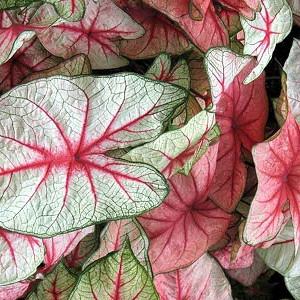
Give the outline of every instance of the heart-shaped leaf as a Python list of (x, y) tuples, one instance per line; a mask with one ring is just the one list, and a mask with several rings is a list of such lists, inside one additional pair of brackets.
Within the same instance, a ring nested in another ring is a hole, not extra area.
[(131, 17), (118, 7), (110, 0), (100, 0), (96, 2), (92, 0), (86, 0), (87, 2), (84, 18), (78, 22), (61, 22), (52, 26), (38, 34), (40, 40), (46, 49), (54, 55), (65, 58), (69, 58), (76, 54), (85, 53), (89, 58), (93, 69), (103, 69), (114, 68), (126, 65), (128, 63), (126, 59), (120, 56), (115, 40), (120, 39), (135, 39), (143, 35), (144, 31), (142, 27), (131, 19)]
[(249, 55), (256, 56), (258, 64), (257, 64), (244, 81), (245, 85), (259, 77), (271, 59), (274, 50), (277, 44), (284, 40), (291, 30), (293, 22), (292, 12), (286, 0), (262, 0), (261, 5), (261, 10), (257, 12), (253, 20), (249, 20), (241, 17), (241, 21), (245, 34), (245, 41), (244, 54)]
[(132, 8), (126, 9), (126, 12), (138, 23), (145, 29), (145, 34), (139, 38), (131, 40), (122, 40), (120, 44), (120, 50), (121, 54), (132, 59), (142, 59), (154, 57), (163, 52), (173, 55), (179, 55), (190, 49), (191, 44), (182, 31), (174, 25), (163, 15), (153, 9), (146, 7), (142, 7), (138, 8)]
[(152, 275), (151, 267), (149, 262), (148, 253), (149, 242), (147, 237), (143, 229), (139, 223), (136, 220), (126, 219), (125, 220), (111, 221), (101, 233), (100, 242), (100, 246), (98, 250), (94, 253), (85, 265), (87, 265), (98, 259), (103, 257), (112, 252), (120, 250), (126, 239), (129, 239), (131, 246), (134, 255), (147, 271)]
[(43, 244), (41, 240), (34, 237), (10, 232), (0, 228), (0, 285), (6, 285), (20, 281), (26, 278), (35, 273), (38, 266), (43, 262), (44, 256), (44, 249)]
[(130, 247), (130, 243), (126, 241), (122, 249), (103, 258), (95, 262), (83, 271), (70, 298), (75, 300), (84, 299), (99, 299), (103, 300), (126, 299), (135, 299), (140, 300), (144, 299), (155, 300), (159, 299), (154, 287), (151, 276), (148, 273), (135, 257)]
[(216, 119), (221, 131), (220, 144), (218, 155), (216, 172), (210, 192), (210, 196), (216, 204), (225, 210), (230, 211), (234, 210), (238, 202), (241, 198), (245, 187), (247, 172), (246, 167), (241, 159), (241, 148), (243, 147), (249, 151), (255, 143), (263, 141), (264, 137), (264, 131), (268, 115), (268, 101), (265, 88), (265, 80), (263, 75), (248, 85), (244, 85), (243, 81), (245, 77), (252, 68), (254, 64), (253, 60), (250, 62), (248, 57), (240, 56), (229, 50), (224, 48), (217, 48), (210, 51), (207, 55), (206, 60), (208, 67), (208, 73), (211, 84), (212, 100), (216, 105)]
[(144, 0), (144, 2), (166, 15), (171, 19), (179, 24), (183, 31), (187, 33), (192, 41), (199, 48), (204, 51), (206, 51), (211, 47), (226, 45), (228, 44), (229, 40), (228, 34), (222, 22), (217, 15), (213, 4), (211, 0), (184, 0), (180, 1), (174, 0)]
[(71, 294), (76, 282), (76, 278), (66, 267), (63, 263), (59, 263), (56, 267), (51, 273), (47, 274), (37, 286), (35, 290), (28, 295), (27, 300), (42, 300), (46, 299), (68, 300)]
[(221, 268), (213, 258), (209, 254), (204, 254), (196, 261), (191, 265), (183, 269), (178, 269), (170, 273), (160, 274), (155, 276), (154, 281), (161, 300), (182, 299), (198, 300), (202, 299), (209, 300), (213, 300), (217, 299), (222, 300), (228, 300), (232, 299), (230, 285), (226, 277)]
[(254, 199), (253, 199), (243, 235), (245, 242), (252, 245), (271, 240), (276, 236), (283, 227), (285, 222), (285, 214), (290, 211), (292, 217), (294, 228), (296, 252), (300, 241), (299, 218), (299, 205), (300, 193), (298, 189), (300, 157), (299, 153), (300, 145), (300, 130), (299, 126), (291, 114), (289, 114), (287, 119), (281, 130), (270, 139), (268, 141), (255, 145), (252, 151), (258, 179), (258, 188)]
[(161, 82), (157, 82), (132, 74), (122, 74), (105, 77), (78, 77), (71, 79), (67, 77), (54, 77), (37, 81), (17, 87), (0, 98), (0, 192), (1, 196), (0, 207), (0, 225), (6, 228), (46, 237), (88, 226), (94, 223), (137, 215), (159, 205), (166, 196), (168, 191), (165, 179), (151, 166), (115, 159), (107, 156), (105, 152), (119, 148), (133, 147), (152, 140), (160, 135), (165, 123), (176, 107), (182, 104), (186, 97), (186, 91), (176, 86)]
[(157, 208), (145, 214), (138, 218), (150, 240), (149, 256), (154, 273), (168, 272), (180, 268), (187, 266), (196, 260), (212, 245), (222, 238), (230, 221), (230, 216), (215, 205), (207, 196), (211, 181), (214, 174), (218, 145), (210, 146), (209, 151), (195, 164), (189, 176), (181, 175), (174, 175), (169, 179), (170, 193), (166, 200)]

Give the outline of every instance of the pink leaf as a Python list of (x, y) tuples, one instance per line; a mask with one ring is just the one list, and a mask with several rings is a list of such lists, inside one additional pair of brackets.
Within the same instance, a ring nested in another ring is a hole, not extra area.
[(44, 267), (39, 272), (47, 272), (60, 261), (62, 257), (67, 256), (77, 245), (85, 236), (93, 231), (94, 227), (93, 226), (87, 228), (69, 233), (56, 236), (48, 239), (44, 239), (43, 242), (45, 249)]
[(165, 16), (150, 8), (146, 7), (140, 8), (131, 8), (127, 10), (128, 14), (145, 29), (145, 33), (142, 37), (132, 40), (122, 40), (120, 44), (120, 50), (121, 54), (133, 59), (138, 59), (154, 57), (163, 52), (165, 52), (174, 55), (179, 55), (186, 51), (190, 48), (190, 43), (181, 30), (173, 25)]
[(181, 28), (188, 34), (191, 39), (201, 50), (206, 51), (211, 47), (219, 46), (228, 44), (228, 34), (222, 22), (217, 15), (215, 9), (211, 0), (196, 0), (192, 1), (186, 0), (179, 1), (175, 0), (145, 0), (144, 2), (161, 12), (167, 15), (169, 18), (178, 23)]
[(259, 276), (267, 270), (266, 266), (262, 259), (260, 258), (258, 254), (254, 253), (254, 258), (253, 262), (249, 267), (243, 268), (226, 270), (226, 273), (232, 278), (239, 282), (245, 286), (250, 286), (254, 284)]
[[(216, 118), (221, 130), (220, 145), (218, 155), (216, 172), (210, 192), (210, 196), (215, 203), (226, 211), (231, 211), (235, 208), (243, 193), (245, 186), (247, 173), (246, 168), (241, 159), (241, 151), (242, 147), (250, 151), (254, 144), (264, 139), (264, 130), (268, 114), (268, 102), (265, 87), (265, 80), (263, 75), (250, 84), (244, 86), (243, 81), (248, 72), (252, 69), (254, 62), (235, 54), (224, 48), (219, 50), (212, 50), (207, 56), (213, 66), (215, 60), (220, 64), (220, 68), (216, 67), (209, 69), (210, 79), (213, 85), (212, 88), (213, 102), (217, 103)], [(235, 76), (231, 82), (225, 83), (228, 78), (227, 74)], [(222, 67), (223, 63), (227, 68)], [(236, 69), (236, 73), (231, 71)]]
[(212, 257), (207, 254), (206, 253), (191, 265), (183, 269), (179, 269), (169, 273), (156, 275), (154, 279), (155, 285), (161, 300), (181, 300), (185, 299), (192, 300), (228, 300), (232, 299), (230, 285), (226, 277), (221, 268)]
[(233, 269), (246, 268), (252, 265), (254, 257), (254, 248), (250, 246), (244, 244), (240, 245), (238, 250), (235, 249), (236, 243), (230, 243), (225, 247), (213, 253), (213, 255), (218, 261), (224, 269)]
[(24, 42), (28, 41), (36, 34), (32, 31), (23, 31), (24, 27), (16, 22), (13, 17), (9, 12), (4, 11), (0, 11), (0, 55), (1, 53), (0, 60), (0, 64), (4, 63), (10, 59), (19, 48), (21, 48)]
[(7, 91), (18, 84), (26, 77), (32, 73), (50, 68), (58, 64), (62, 60), (52, 55), (46, 50), (45, 50), (36, 37), (35, 37), (30, 40), (24, 43), (22, 47), (17, 51), (13, 58), (4, 64), (0, 66), (0, 92), (4, 92)]
[(230, 221), (230, 216), (214, 205), (207, 196), (210, 183), (214, 174), (217, 151), (217, 145), (213, 145), (210, 149), (194, 166), (190, 176), (174, 175), (169, 181), (170, 189), (170, 193), (166, 200), (157, 208), (145, 214), (138, 218), (146, 232), (150, 240), (150, 245), (149, 254), (154, 273), (167, 272), (189, 265), (200, 257), (211, 245), (215, 243), (223, 236)]
[(299, 208), (300, 195), (299, 186), (299, 175), (300, 157), (299, 153), (300, 147), (300, 133), (299, 126), (292, 115), (289, 113), (288, 118), (278, 134), (269, 140), (263, 143), (256, 145), (252, 150), (258, 178), (258, 189), (252, 203), (244, 232), (243, 237), (246, 242), (252, 245), (271, 240), (277, 235), (285, 223), (285, 215), (290, 209), (294, 227), (296, 252), (298, 248), (300, 239)]
[(28, 288), (30, 284), (30, 281), (21, 281), (10, 285), (0, 286), (0, 300), (13, 300), (21, 298), (24, 295)]
[(260, 7), (261, 0), (218, 0), (221, 4), (227, 6), (227, 7), (236, 11), (248, 18), (253, 20), (255, 11), (258, 11)]
[(23, 280), (27, 278), (35, 273), (38, 266), (42, 263), (44, 255), (44, 248), (41, 239), (36, 238), (32, 236), (15, 233), (10, 232), (0, 228), (0, 285), (6, 285), (17, 282)]
[(119, 56), (119, 50), (115, 43), (115, 39), (135, 39), (141, 36), (144, 32), (143, 28), (131, 19), (132, 18), (119, 8), (110, 0), (101, 0), (96, 2), (92, 0), (87, 0), (85, 15), (81, 21), (75, 22), (66, 22), (57, 24), (50, 27), (46, 30), (38, 34), (39, 38), (42, 43), (52, 54), (65, 58), (69, 58), (76, 54), (83, 53), (88, 55), (93, 69), (103, 69), (119, 67), (127, 64), (127, 60)]

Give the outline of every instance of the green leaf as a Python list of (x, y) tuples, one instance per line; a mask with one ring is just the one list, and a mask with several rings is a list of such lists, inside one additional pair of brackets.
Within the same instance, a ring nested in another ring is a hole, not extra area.
[(138, 260), (144, 267), (149, 273), (152, 277), (152, 273), (151, 266), (149, 260), (148, 254), (149, 242), (145, 232), (142, 227), (137, 220), (126, 219), (124, 220), (112, 221), (108, 223), (104, 230), (101, 233), (100, 242), (100, 246), (98, 250), (90, 258), (85, 265), (87, 266), (96, 260), (105, 256), (110, 253), (114, 251), (120, 250), (127, 238), (129, 239), (133, 253)]
[(202, 156), (207, 150), (212, 141), (219, 136), (219, 131), (217, 126), (216, 128), (215, 113), (208, 110), (204, 110), (195, 116), (182, 128), (164, 133), (159, 138), (152, 142), (133, 149), (123, 156), (124, 159), (137, 162), (143, 162), (152, 165), (166, 176), (167, 178), (177, 173), (182, 173), (187, 175), (190, 171), (192, 167)]
[(46, 275), (43, 279), (37, 286), (37, 287), (33, 292), (28, 295), (27, 300), (51, 300), (55, 299), (60, 300), (68, 300), (74, 287), (76, 283), (76, 278), (66, 267), (63, 263), (59, 263), (52, 272)]
[(183, 59), (179, 60), (172, 69), (172, 65), (171, 56), (167, 54), (163, 53), (156, 58), (146, 74), (146, 77), (151, 78), (149, 79), (159, 80), (175, 84), (189, 90), (190, 86), (190, 79), (189, 68), (186, 61)]
[(117, 252), (110, 254), (103, 258), (95, 262), (86, 269), (84, 271), (80, 277), (76, 286), (70, 298), (71, 300), (92, 299), (110, 300), (117, 299), (135, 299), (139, 300), (141, 299), (154, 300), (159, 299), (154, 287), (151, 276), (149, 274), (139, 262), (134, 255), (131, 249), (129, 241), (126, 241), (122, 249)]
[(70, 78), (66, 77), (52, 77), (35, 81), (18, 87), (0, 97), (0, 196), (0, 225), (10, 230), (32, 234), (43, 237), (47, 237), (89, 226), (95, 223), (136, 216), (157, 206), (164, 200), (168, 193), (168, 186), (164, 177), (155, 169), (148, 165), (130, 162), (110, 157), (105, 153), (110, 150), (137, 146), (158, 138), (174, 110), (185, 101), (186, 93), (184, 89), (161, 82), (153, 81), (137, 75), (124, 73), (119, 75), (98, 77), (86, 76)]
[(271, 59), (274, 51), (277, 44), (284, 40), (291, 30), (293, 22), (293, 18), (291, 9), (286, 0), (264, 0), (261, 4), (261, 10), (255, 14), (255, 18), (251, 20), (241, 17), (241, 23), (245, 33), (245, 41), (244, 54), (254, 56), (256, 56), (258, 64), (245, 79), (243, 83), (247, 84), (258, 78)]

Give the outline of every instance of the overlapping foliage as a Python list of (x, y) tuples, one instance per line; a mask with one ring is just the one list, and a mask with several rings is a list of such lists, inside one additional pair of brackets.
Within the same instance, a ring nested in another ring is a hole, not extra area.
[[(300, 105), (300, 41), (295, 40), (282, 72), (282, 91), (279, 99), (268, 99), (264, 69), (270, 61), (277, 44), (283, 41), (291, 30), (294, 16), (296, 25), (299, 20), (299, 6), (296, 1), (277, 0), (47, 0), (0, 0), (0, 300), (32, 299), (149, 299), (176, 300), (234, 299), (229, 280), (233, 279), (246, 286), (252, 286), (259, 276), (272, 269), (284, 276), (287, 287), (296, 299), (300, 299), (299, 271), (300, 215)], [(274, 114), (269, 103), (273, 105), (278, 124), (267, 130), (266, 124)]]

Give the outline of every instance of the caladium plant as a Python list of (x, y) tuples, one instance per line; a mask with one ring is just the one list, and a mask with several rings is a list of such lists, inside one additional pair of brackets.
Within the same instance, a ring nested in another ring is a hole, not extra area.
[[(179, 300), (248, 299), (249, 295), (241, 297), (236, 284), (251, 287), (262, 281), (266, 282), (271, 269), (283, 276), (287, 288), (295, 299), (300, 299), (299, 245), (300, 241), (299, 206), (299, 79), (300, 42), (295, 38), (288, 58), (274, 57), (277, 45), (289, 35), (299, 13), (298, 1), (289, 0), (49, 0), (0, 0), (0, 300), (79, 299), (123, 300), (146, 299)], [(273, 80), (282, 85), (282, 92), (274, 97), (268, 88)], [(279, 61), (284, 66), (279, 74), (272, 74), (272, 66)]]

